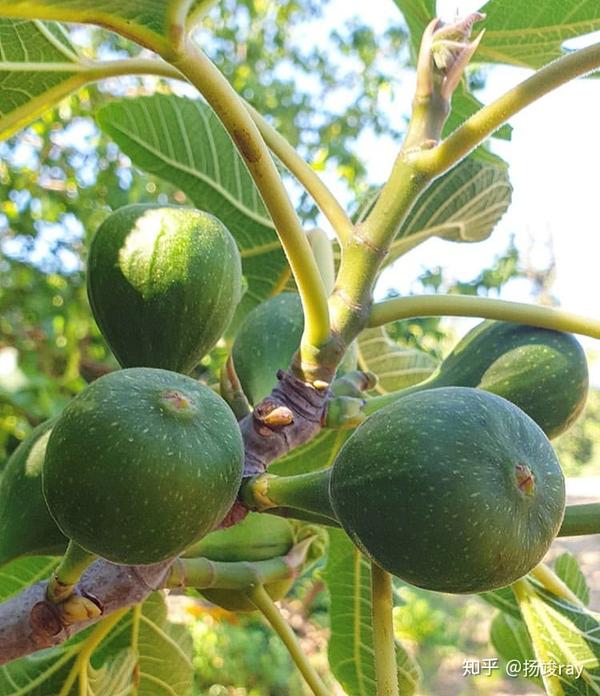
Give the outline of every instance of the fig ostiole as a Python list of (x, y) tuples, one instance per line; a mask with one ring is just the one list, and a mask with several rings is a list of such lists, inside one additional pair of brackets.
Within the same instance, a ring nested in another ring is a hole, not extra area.
[(107, 217), (97, 230), (89, 250), (87, 280), (89, 300), (96, 322), (122, 367), (154, 367), (189, 373), (204, 355), (211, 350), (227, 328), (241, 297), (241, 260), (235, 240), (225, 226), (215, 217), (205, 212), (185, 207), (136, 204), (120, 208)]

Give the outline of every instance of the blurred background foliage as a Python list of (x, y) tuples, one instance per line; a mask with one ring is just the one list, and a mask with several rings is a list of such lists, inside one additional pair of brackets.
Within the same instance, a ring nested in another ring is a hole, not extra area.
[[(146, 201), (186, 203), (185, 194), (136, 169), (96, 127), (92, 115), (107, 97), (181, 90), (181, 86), (150, 78), (121, 78), (81, 90), (24, 131), (0, 145), (0, 465), (34, 426), (59, 412), (68, 400), (90, 381), (117, 366), (91, 316), (85, 290), (86, 244), (100, 222), (110, 211), (128, 203)], [(357, 200), (370, 184), (367, 164), (356, 155), (356, 143), (365, 132), (398, 140), (406, 122), (403, 114), (392, 124), (379, 108), (382, 99), (391, 100), (401, 87), (397, 63), (408, 63), (407, 35), (401, 23), (379, 34), (356, 17), (332, 28), (326, 46), (303, 40), (309, 23), (317, 21), (327, 0), (223, 0), (212, 10), (202, 29), (207, 51), (239, 92), (259, 109), (317, 169), (335, 170), (345, 197)], [(195, 603), (184, 612), (194, 638), (198, 696), (293, 696), (304, 691), (283, 647), (258, 618), (227, 615)], [(461, 655), (493, 656), (486, 633), (492, 610), (474, 598), (451, 598), (406, 588), (400, 591), (406, 603), (397, 620), (397, 632), (412, 645), (424, 669), (426, 693), (501, 693), (496, 679), (468, 681), (461, 677)], [(441, 268), (429, 269), (414, 281), (414, 291), (496, 294), (515, 277), (527, 280), (540, 301), (552, 304), (553, 267), (534, 268), (509, 239), (505, 252), (473, 279), (448, 279)], [(324, 672), (328, 600), (317, 573), (297, 585), (283, 608), (303, 636), (304, 646)], [(585, 414), (572, 430), (555, 443), (568, 475), (600, 472), (600, 395), (593, 390)], [(398, 322), (387, 327), (390, 335), (402, 345), (418, 346), (440, 358), (460, 336), (437, 318)], [(126, 41), (99, 31), (77, 28), (72, 37), (87, 55), (111, 58), (136, 52)], [(310, 227), (318, 218), (311, 200), (287, 178), (303, 222)], [(200, 371), (217, 366), (225, 353), (221, 348)], [(482, 86), (483, 76), (474, 72), (471, 86)], [(461, 680), (447, 691), (449, 677)]]

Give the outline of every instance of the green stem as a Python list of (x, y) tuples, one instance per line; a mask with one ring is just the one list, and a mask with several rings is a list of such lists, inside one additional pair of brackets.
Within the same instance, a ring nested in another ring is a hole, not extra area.
[(262, 585), (258, 584), (246, 593), (250, 600), (262, 614), (283, 642), (293, 660), (309, 686), (316, 696), (329, 696), (329, 692), (314, 668), (301, 648), (293, 631), (283, 618), (277, 607)]
[(284, 137), (277, 132), (256, 109), (249, 104), (244, 103), (267, 145), (271, 150), (305, 188), (330, 223), (338, 239), (342, 245), (351, 238), (353, 230), (353, 224), (342, 206), (315, 171), (297, 152)]
[(302, 302), (305, 318), (303, 345), (317, 347), (325, 343), (329, 336), (329, 318), (325, 292), (319, 271), (293, 206), (284, 187), (274, 162), (260, 133), (242, 101), (224, 77), (204, 53), (188, 40), (178, 57), (170, 61), (199, 91), (214, 110), (231, 137), (248, 168), (271, 216), (292, 270)]
[(324, 469), (314, 472), (292, 476), (278, 476), (266, 473), (244, 479), (238, 497), (247, 508), (263, 512), (275, 508), (285, 508), (305, 511), (336, 520), (329, 496), (329, 481), (331, 469)]
[(371, 568), (372, 604), (373, 640), (377, 696), (399, 696), (393, 625), (393, 588), (391, 575), (382, 569), (373, 562)]
[(600, 534), (600, 503), (589, 503), (591, 504), (570, 505), (566, 507), (564, 519), (558, 534), (559, 537), (572, 536), (578, 536)]
[(527, 79), (473, 115), (436, 147), (420, 155), (420, 164), (433, 176), (439, 176), (460, 161), (513, 116), (527, 106), (568, 81), (586, 74), (600, 67), (600, 42), (593, 45), (565, 55), (543, 67)]
[(386, 255), (393, 240), (397, 229), (421, 192), (425, 189), (429, 182), (412, 162), (411, 157), (403, 157), (396, 163), (392, 177), (381, 193), (371, 213), (365, 222), (358, 226), (352, 239), (345, 247), (336, 284), (336, 289), (330, 299), (330, 309), (332, 320), (332, 330), (346, 348), (366, 326), (371, 310), (373, 285)]
[[(217, 588), (222, 589), (243, 590), (257, 583), (269, 583), (288, 578), (293, 574), (294, 570), (284, 556), (262, 561), (251, 562), (239, 561), (226, 562), (218, 561), (212, 561), (206, 558), (181, 558), (173, 566), (166, 584), (168, 588), (191, 587), (199, 589)], [(185, 553), (194, 553), (192, 548)]]
[(530, 572), (530, 575), (540, 583), (549, 592), (575, 606), (584, 607), (583, 603), (557, 575), (553, 572), (554, 571), (542, 562)]
[(417, 317), (436, 316), (451, 316), (474, 317), (521, 323), (548, 329), (585, 335), (595, 338), (600, 338), (600, 321), (553, 308), (513, 302), (484, 297), (461, 295), (422, 295), (396, 298), (379, 303), (373, 307), (369, 322), (370, 327), (380, 326), (394, 321)]
[(312, 250), (323, 281), (326, 292), (329, 296), (333, 290), (335, 283), (335, 261), (332, 243), (325, 231), (320, 228), (312, 228), (307, 233), (307, 237)]
[(98, 558), (97, 555), (90, 553), (71, 540), (69, 543), (60, 563), (48, 584), (47, 591), (47, 596), (48, 600), (54, 603), (62, 602), (72, 595), (74, 587), (80, 579), (84, 571)]

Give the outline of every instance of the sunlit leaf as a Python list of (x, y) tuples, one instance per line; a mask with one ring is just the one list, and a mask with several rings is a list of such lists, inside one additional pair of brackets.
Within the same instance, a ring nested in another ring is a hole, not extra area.
[(18, 593), (23, 589), (40, 581), (48, 579), (60, 560), (56, 557), (42, 557), (35, 556), (31, 557), (23, 557), (6, 564), (0, 568), (0, 601), (5, 601), (10, 597)]
[(20, 659), (0, 667), (0, 695), (5, 696), (55, 696), (70, 683), (68, 695), (83, 694), (90, 696), (124, 696), (131, 694), (132, 686), (137, 685), (137, 696), (188, 696), (192, 690), (193, 670), (191, 659), (191, 638), (184, 626), (168, 623), (164, 601), (159, 593), (155, 593), (140, 607), (134, 608), (114, 624), (111, 616), (80, 633), (61, 645)]
[(590, 695), (600, 693), (600, 616), (581, 607), (574, 606), (545, 592), (525, 580), (517, 582), (513, 587), (532, 642), (536, 658), (536, 669), (540, 669), (546, 692), (552, 696)]
[(0, 17), (53, 20), (68, 22), (97, 24), (114, 30), (140, 43), (156, 50), (167, 49), (171, 38), (170, 33), (173, 15), (178, 5), (184, 5), (180, 0), (96, 0), (92, 3), (88, 0), (0, 0)]
[(86, 81), (80, 60), (64, 29), (58, 23), (50, 22), (0, 19), (0, 139), (8, 137), (32, 121), (64, 97), (83, 85)]
[(486, 31), (476, 56), (479, 61), (499, 63), (537, 68), (555, 59), (564, 53), (563, 45), (565, 41), (600, 30), (600, 4), (594, 0), (581, 0), (577, 2), (559, 2), (525, 3), (520, 0), (490, 0), (480, 10), (487, 15), (482, 25)]
[(575, 556), (568, 552), (564, 552), (554, 560), (554, 570), (558, 576), (584, 604), (588, 605), (590, 597), (590, 591), (585, 577)]

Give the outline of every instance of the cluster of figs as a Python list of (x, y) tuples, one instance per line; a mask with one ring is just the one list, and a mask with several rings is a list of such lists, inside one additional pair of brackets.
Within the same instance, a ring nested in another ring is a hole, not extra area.
[[(242, 294), (242, 267), (235, 239), (215, 216), (191, 208), (133, 204), (112, 213), (97, 230), (88, 253), (88, 295), (95, 320), (122, 368), (97, 379), (80, 392), (56, 418), (39, 426), (13, 453), (0, 480), (0, 565), (25, 554), (64, 554), (67, 547), (120, 564), (152, 564), (183, 554), (192, 547), (197, 554), (219, 561), (260, 560), (285, 554), (295, 542), (290, 521), (272, 515), (253, 513), (235, 527), (216, 531), (238, 496), (243, 477), (244, 445), (235, 415), (222, 397), (189, 375), (231, 325)], [(430, 376), (366, 419), (348, 438), (330, 468), (317, 473), (328, 500), (311, 512), (326, 514), (343, 528), (365, 555), (395, 576), (420, 587), (452, 593), (480, 592), (507, 585), (540, 563), (561, 526), (565, 505), (564, 477), (550, 441), (571, 425), (584, 407), (588, 388), (587, 364), (581, 347), (570, 334), (503, 322), (484, 322), (468, 333)], [(288, 368), (304, 327), (299, 296), (286, 292), (257, 305), (237, 326), (231, 355), (249, 403), (258, 404), (275, 387), (277, 370)], [(213, 602), (241, 612), (250, 608), (244, 599), (217, 589), (204, 593)], [(287, 580), (267, 589), (278, 598), (290, 589)]]

